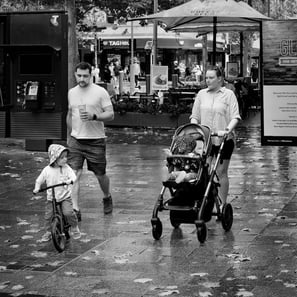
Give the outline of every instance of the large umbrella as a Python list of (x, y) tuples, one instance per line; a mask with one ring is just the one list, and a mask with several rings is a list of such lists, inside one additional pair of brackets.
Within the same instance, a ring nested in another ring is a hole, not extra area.
[(261, 21), (269, 18), (251, 7), (243, 1), (237, 2), (233, 0), (192, 0), (183, 4), (170, 9), (153, 14), (133, 19), (131, 20), (139, 20), (143, 19), (152, 20), (157, 20), (165, 24), (168, 30), (176, 29), (183, 26), (191, 26), (198, 25), (202, 23), (209, 23), (213, 24), (213, 64), (215, 64), (216, 52), (216, 39), (217, 27), (221, 24), (227, 23), (235, 25), (238, 24), (246, 24), (246, 26), (261, 22)]

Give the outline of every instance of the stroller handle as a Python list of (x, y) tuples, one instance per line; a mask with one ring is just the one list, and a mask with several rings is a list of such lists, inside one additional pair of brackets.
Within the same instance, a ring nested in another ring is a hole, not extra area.
[(43, 188), (39, 189), (38, 193), (43, 192), (49, 189), (55, 188), (61, 186), (70, 185), (68, 184), (73, 184), (73, 181), (69, 182), (71, 183), (67, 183), (65, 182), (57, 184)]
[(228, 133), (227, 133), (222, 136), (220, 135), (216, 132), (212, 132), (211, 135), (211, 137), (218, 137), (223, 138), (223, 141), (227, 139), (228, 135)]

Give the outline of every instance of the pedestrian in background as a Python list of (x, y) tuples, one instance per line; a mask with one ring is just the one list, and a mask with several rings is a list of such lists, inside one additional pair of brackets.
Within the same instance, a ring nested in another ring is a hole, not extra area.
[[(231, 158), (235, 145), (235, 135), (234, 130), (237, 124), (241, 119), (239, 112), (238, 103), (235, 95), (233, 91), (222, 86), (222, 81), (223, 79), (221, 70), (216, 66), (211, 66), (206, 73), (206, 80), (207, 88), (200, 90), (195, 99), (190, 118), (191, 123), (202, 124), (210, 127), (212, 132), (222, 136), (228, 133), (228, 137), (223, 149), (221, 157), (221, 161), (218, 166), (217, 171), (220, 183), (219, 191), (219, 195), (223, 203), (226, 203), (229, 189), (229, 183), (228, 170)], [(220, 141), (219, 137), (212, 137), (212, 144), (211, 157), (217, 156), (220, 145)]]
[(135, 56), (133, 59), (133, 65), (132, 63), (133, 70), (135, 81), (135, 87), (140, 89), (141, 88), (139, 84), (139, 77), (141, 73), (140, 65), (137, 58)]
[(77, 214), (79, 221), (81, 217), (81, 213), (78, 204), (80, 186), (79, 184), (82, 172), (84, 161), (86, 160), (88, 169), (94, 173), (98, 181), (103, 194), (104, 214), (111, 213), (113, 208), (110, 190), (110, 180), (106, 173), (106, 144), (105, 137), (104, 122), (112, 120), (114, 117), (113, 107), (108, 93), (104, 88), (92, 83), (91, 68), (91, 64), (84, 62), (80, 62), (75, 68), (75, 74), (77, 85), (69, 90), (68, 95), (67, 134), (67, 142), (69, 150), (69, 163), (76, 173), (78, 180), (74, 183), (72, 192), (73, 206)]
[[(42, 184), (46, 183), (47, 187), (62, 183), (65, 183), (69, 185), (58, 187), (55, 190), (55, 197), (57, 202), (61, 203), (62, 211), (68, 223), (71, 227), (71, 231), (74, 239), (79, 239), (81, 235), (78, 225), (78, 221), (74, 211), (71, 196), (72, 182), (75, 182), (76, 176), (74, 172), (67, 163), (67, 158), (68, 150), (64, 146), (57, 144), (53, 144), (49, 146), (48, 152), (49, 158), (49, 163), (42, 171), (36, 180), (33, 192), (35, 195), (40, 189)], [(52, 188), (47, 191), (47, 199), (45, 207), (45, 227), (46, 231), (39, 242), (48, 242), (51, 238), (51, 223), (53, 215), (52, 196)]]
[(177, 76), (177, 82), (182, 85), (184, 85), (184, 83), (180, 81), (181, 72), (178, 64), (178, 61), (174, 61), (173, 74), (176, 74)]

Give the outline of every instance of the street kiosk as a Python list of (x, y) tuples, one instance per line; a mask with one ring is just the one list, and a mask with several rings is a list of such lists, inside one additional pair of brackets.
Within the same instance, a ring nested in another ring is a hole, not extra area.
[(65, 11), (39, 11), (37, 12), (20, 12), (0, 13), (0, 88), (1, 92), (0, 113), (0, 137), (11, 137), (25, 140), (27, 150), (46, 150), (48, 145), (54, 140), (66, 138), (66, 122), (68, 79), (68, 41), (67, 34), (68, 30), (67, 15)]

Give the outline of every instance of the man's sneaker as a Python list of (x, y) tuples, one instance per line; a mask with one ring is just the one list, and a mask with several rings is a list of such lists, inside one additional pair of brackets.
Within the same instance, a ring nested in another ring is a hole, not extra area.
[(51, 240), (51, 232), (47, 231), (46, 231), (38, 242), (47, 242)]
[(112, 198), (111, 195), (105, 198), (103, 198), (103, 202), (104, 214), (108, 214), (112, 212), (113, 208)]
[(73, 239), (79, 239), (81, 237), (81, 233), (78, 227), (78, 226), (74, 228), (73, 227), (72, 234)]
[(73, 209), (77, 218), (78, 222), (81, 222), (81, 211), (79, 210)]

